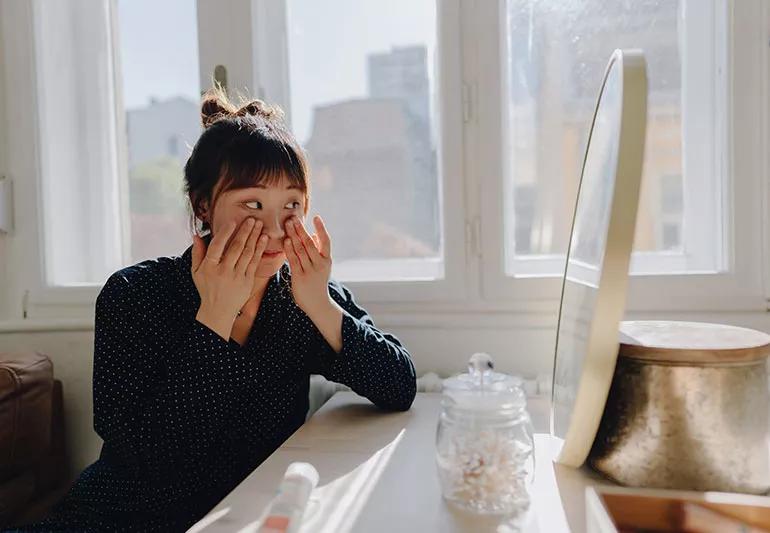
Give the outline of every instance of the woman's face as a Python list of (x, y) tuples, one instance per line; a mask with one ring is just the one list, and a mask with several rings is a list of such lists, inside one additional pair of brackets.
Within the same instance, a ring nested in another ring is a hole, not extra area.
[(227, 190), (217, 196), (212, 210), (213, 219), (209, 221), (214, 236), (218, 228), (224, 228), (230, 222), (234, 221), (237, 229), (248, 216), (263, 222), (262, 233), (267, 235), (269, 239), (266, 249), (262, 256), (256, 276), (266, 278), (275, 274), (286, 259), (282, 244), (285, 236), (285, 224), (288, 219), (295, 215), (304, 221), (305, 209), (305, 195), (301, 189), (291, 185), (284, 176), (279, 182), (267, 186), (257, 185), (253, 187)]

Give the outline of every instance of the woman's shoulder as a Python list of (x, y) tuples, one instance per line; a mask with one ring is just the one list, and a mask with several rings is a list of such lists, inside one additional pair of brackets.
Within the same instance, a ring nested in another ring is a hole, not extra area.
[(148, 297), (154, 299), (165, 298), (169, 291), (176, 287), (181, 279), (184, 268), (183, 263), (185, 258), (185, 254), (174, 256), (163, 256), (152, 259), (147, 259), (122, 268), (110, 275), (99, 293), (99, 300), (125, 300), (129, 295), (133, 301), (137, 298)]

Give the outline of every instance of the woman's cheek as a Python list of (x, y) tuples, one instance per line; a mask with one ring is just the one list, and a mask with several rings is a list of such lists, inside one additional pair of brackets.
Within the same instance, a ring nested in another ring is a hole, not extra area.
[(230, 223), (235, 222), (235, 228), (232, 235), (236, 234), (244, 220), (245, 220), (252, 214), (239, 210), (236, 212), (224, 209), (214, 213), (215, 227), (218, 228), (225, 228)]
[(236, 225), (236, 229), (248, 218), (253, 218), (256, 220), (262, 220), (255, 211), (255, 210), (244, 207), (231, 214), (231, 218), (235, 221)]
[(283, 227), (286, 228), (286, 225), (290, 219), (295, 216), (299, 216), (302, 220), (302, 216), (299, 210), (291, 210), (284, 218), (282, 222)]

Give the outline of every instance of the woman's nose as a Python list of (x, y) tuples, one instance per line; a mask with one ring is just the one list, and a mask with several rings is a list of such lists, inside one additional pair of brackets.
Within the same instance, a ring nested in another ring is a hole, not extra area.
[(281, 241), (285, 235), (285, 233), (282, 222), (278, 217), (268, 217), (264, 222), (263, 232), (269, 236), (272, 240), (276, 240)]

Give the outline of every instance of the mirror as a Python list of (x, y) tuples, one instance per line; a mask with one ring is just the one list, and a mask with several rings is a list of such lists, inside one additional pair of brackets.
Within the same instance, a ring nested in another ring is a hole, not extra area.
[(585, 461), (597, 431), (613, 375), (619, 346), (618, 328), (623, 316), (630, 258), (634, 235), (645, 138), (647, 81), (644, 55), (639, 51), (616, 50), (609, 61), (601, 87), (588, 139), (577, 197), (562, 289), (555, 354), (551, 414), (551, 432), (557, 445), (556, 461), (577, 468)]

